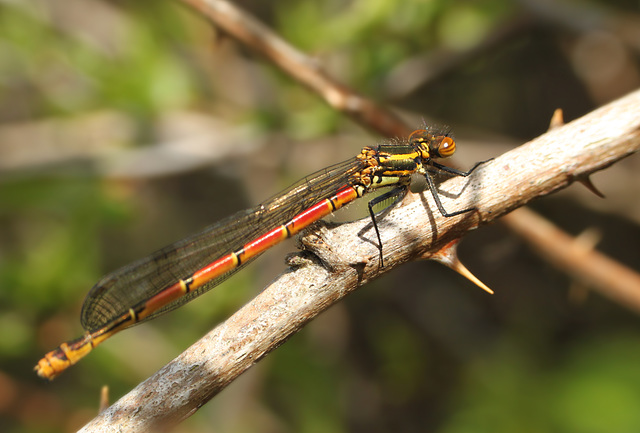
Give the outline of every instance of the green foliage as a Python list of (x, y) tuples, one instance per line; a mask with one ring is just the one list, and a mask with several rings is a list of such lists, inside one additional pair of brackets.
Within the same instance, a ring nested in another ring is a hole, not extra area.
[(507, 340), (495, 354), (470, 366), (464, 383), (460, 390), (459, 403), (451, 409), (451, 417), (442, 429), (442, 433), (453, 433), (473, 431), (482, 432), (555, 432), (559, 431), (595, 433), (637, 431), (640, 427), (640, 415), (637, 410), (640, 399), (640, 372), (637, 367), (640, 357), (638, 335), (612, 335), (593, 336), (572, 346), (564, 355), (548, 354), (553, 359), (543, 363), (538, 353), (529, 353), (522, 343)]

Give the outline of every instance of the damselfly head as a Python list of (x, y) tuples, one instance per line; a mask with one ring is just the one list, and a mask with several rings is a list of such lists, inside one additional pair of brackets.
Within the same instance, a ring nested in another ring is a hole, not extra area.
[(452, 137), (447, 134), (442, 134), (434, 135), (432, 131), (425, 129), (414, 130), (409, 136), (408, 143), (418, 149), (428, 152), (428, 157), (445, 158), (452, 156), (455, 152), (455, 142)]

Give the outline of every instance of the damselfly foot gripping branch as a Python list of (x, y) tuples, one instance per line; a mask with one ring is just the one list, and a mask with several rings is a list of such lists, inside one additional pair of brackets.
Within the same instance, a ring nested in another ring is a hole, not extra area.
[(86, 355), (96, 346), (116, 333), (133, 325), (149, 320), (174, 309), (213, 288), (266, 250), (370, 191), (383, 187), (395, 188), (369, 202), (369, 210), (378, 239), (382, 266), (382, 245), (373, 209), (376, 204), (403, 194), (406, 190), (414, 173), (423, 175), (442, 215), (449, 217), (476, 210), (471, 208), (450, 212), (445, 211), (430, 172), (437, 170), (460, 176), (468, 176), (480, 163), (466, 173), (437, 163), (431, 158), (447, 158), (455, 153), (455, 142), (449, 135), (430, 129), (420, 129), (411, 133), (407, 141), (365, 148), (355, 157), (324, 169), (300, 181), (258, 206), (235, 214), (207, 228), (202, 232), (168, 246), (146, 257), (105, 276), (90, 290), (84, 302), (81, 313), (81, 323), (86, 332), (84, 336), (62, 344), (39, 361), (35, 369), (41, 377), (52, 379)]

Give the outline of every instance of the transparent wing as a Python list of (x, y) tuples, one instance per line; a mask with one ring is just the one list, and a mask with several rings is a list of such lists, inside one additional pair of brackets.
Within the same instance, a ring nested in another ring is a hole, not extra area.
[[(201, 232), (170, 245), (148, 256), (103, 277), (89, 292), (84, 302), (81, 313), (81, 324), (87, 330), (94, 330), (102, 327), (111, 321), (179, 280), (188, 278), (195, 272), (231, 252), (236, 251), (255, 238), (287, 222), (296, 215), (316, 203), (330, 197), (341, 187), (348, 183), (350, 176), (363, 168), (363, 162), (353, 158), (324, 169), (302, 179), (285, 190), (253, 208), (241, 211), (206, 228)], [(203, 286), (172, 302), (144, 319), (140, 323), (172, 310), (216, 286), (250, 261), (233, 270), (214, 279)]]

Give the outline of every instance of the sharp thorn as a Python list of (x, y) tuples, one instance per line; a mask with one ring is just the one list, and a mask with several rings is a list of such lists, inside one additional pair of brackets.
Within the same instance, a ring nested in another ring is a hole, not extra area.
[(550, 122), (548, 130), (551, 130), (559, 127), (564, 125), (565, 123), (563, 117), (563, 111), (561, 108), (557, 108), (554, 112), (550, 121)]
[(109, 405), (109, 387), (105, 384), (101, 389), (100, 394), (99, 413), (106, 409)]
[(602, 237), (602, 233), (598, 230), (593, 228), (588, 228), (574, 238), (574, 246), (585, 252), (590, 252), (594, 250), (596, 246), (600, 241)]
[(582, 183), (586, 188), (596, 195), (601, 198), (605, 198), (604, 194), (597, 189), (588, 176), (586, 176), (578, 180), (578, 182)]
[(430, 258), (448, 267), (463, 276), (483, 290), (491, 294), (495, 293), (467, 269), (460, 261), (457, 254), (457, 246), (460, 240), (455, 240), (445, 246), (433, 255)]

